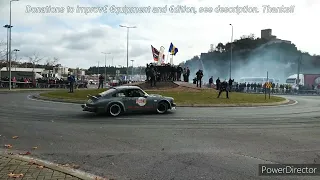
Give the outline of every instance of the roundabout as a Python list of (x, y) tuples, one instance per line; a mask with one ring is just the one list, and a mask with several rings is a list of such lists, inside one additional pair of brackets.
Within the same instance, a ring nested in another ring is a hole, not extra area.
[[(319, 132), (320, 122), (320, 97), (286, 96), (286, 98), (296, 100), (296, 104), (265, 107), (180, 107), (173, 113), (163, 114), (127, 115), (114, 118), (82, 112), (79, 104), (50, 102), (30, 98), (37, 92), (0, 94), (1, 101), (0, 106), (0, 141), (4, 144), (13, 144), (13, 149), (24, 152), (35, 146), (39, 147), (30, 156), (62, 164), (73, 163), (79, 165), (81, 170), (104, 177), (119, 179), (242, 179), (288, 179), (288, 177), (258, 177), (258, 164), (279, 163), (303, 163), (307, 164), (320, 163), (320, 136)], [(310, 177), (289, 177), (293, 179), (318, 179)], [(12, 142), (11, 136), (19, 136), (19, 139)]]

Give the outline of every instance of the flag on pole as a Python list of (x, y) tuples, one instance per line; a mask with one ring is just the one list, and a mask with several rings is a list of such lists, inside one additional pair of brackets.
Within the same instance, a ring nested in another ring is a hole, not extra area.
[(160, 52), (155, 48), (151, 45), (152, 52), (154, 61), (158, 61), (159, 60), (159, 56)]
[(178, 53), (178, 48), (176, 47), (171, 43), (169, 49), (170, 55), (176, 55), (177, 51)]

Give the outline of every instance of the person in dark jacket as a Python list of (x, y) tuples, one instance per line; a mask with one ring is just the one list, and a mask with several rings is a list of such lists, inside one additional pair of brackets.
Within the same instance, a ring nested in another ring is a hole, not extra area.
[(190, 71), (189, 67), (187, 67), (186, 72), (186, 82), (189, 82)]
[(149, 71), (150, 83), (151, 88), (152, 86), (156, 86), (156, 82), (157, 78), (156, 80), (157, 72), (154, 66), (152, 64), (150, 67), (150, 71), (149, 69), (148, 73)]
[(69, 89), (69, 92), (72, 93), (74, 92), (74, 87), (75, 77), (70, 74), (68, 74)]
[(229, 88), (230, 93), (231, 92), (233, 85), (234, 79), (232, 79), (230, 78), (228, 82)]
[(201, 89), (202, 81), (203, 74), (202, 70), (200, 70), (196, 73), (197, 81), (197, 87), (200, 87)]
[(226, 92), (226, 98), (230, 99), (229, 98), (228, 91), (229, 91), (228, 87), (229, 87), (227, 82), (225, 81), (223, 81), (220, 85), (219, 93), (217, 98), (219, 98), (222, 92)]
[(209, 79), (209, 87), (211, 88), (213, 83), (213, 79), (212, 75)]
[(220, 90), (220, 82), (221, 84), (219, 77), (218, 77), (216, 81), (216, 90)]
[(98, 89), (100, 89), (100, 87), (103, 88), (104, 78), (101, 74), (99, 77), (99, 82)]

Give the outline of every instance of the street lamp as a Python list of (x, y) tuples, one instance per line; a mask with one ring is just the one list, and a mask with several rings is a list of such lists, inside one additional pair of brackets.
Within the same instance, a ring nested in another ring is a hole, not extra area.
[(132, 63), (132, 72), (131, 81), (133, 78), (133, 64), (134, 60), (130, 60)]
[(129, 57), (128, 52), (129, 54), (128, 50), (129, 42), (129, 29), (132, 28), (138, 28), (135, 26), (127, 26), (119, 25), (120, 27), (127, 28), (127, 68), (126, 73), (128, 77), (128, 73), (129, 61)]
[[(7, 25), (2, 26), (5, 28), (7, 28), (7, 42), (6, 57), (6, 62), (9, 62), (9, 67), (7, 67), (7, 70), (9, 70), (9, 75), (10, 81), (9, 79), (9, 84), (11, 84), (11, 60), (9, 60), (9, 29), (13, 27), (14, 26)], [(11, 85), (9, 85), (9, 90), (11, 90)]]
[(20, 1), (18, 0), (10, 0), (10, 9), (9, 24), (9, 51), (8, 49), (9, 55), (8, 54), (9, 58), (8, 56), (9, 60), (9, 85), (10, 83), (9, 88), (10, 91), (11, 89), (11, 77), (12, 79), (11, 74), (11, 27), (12, 29), (11, 23), (12, 25), (11, 20), (12, 20), (11, 15), (12, 17), (11, 9), (11, 5), (13, 1)]
[(230, 73), (229, 71), (230, 75), (229, 73), (230, 80), (231, 78), (231, 70), (232, 66), (233, 54), (232, 49), (233, 51), (233, 25), (232, 24), (228, 24), (232, 27), (231, 42), (231, 52), (230, 67), (229, 66), (230, 70), (229, 68)]
[(110, 53), (104, 52), (100, 52), (105, 55), (105, 80), (107, 76), (106, 67), (106, 58), (108, 54), (112, 54)]
[(98, 73), (97, 75), (99, 76), (99, 67), (100, 69), (99, 60), (98, 63), (98, 71), (97, 69)]

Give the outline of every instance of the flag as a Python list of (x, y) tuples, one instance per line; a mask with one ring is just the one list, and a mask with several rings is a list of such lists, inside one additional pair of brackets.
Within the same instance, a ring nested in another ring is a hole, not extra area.
[(161, 62), (161, 64), (165, 64), (165, 55), (163, 54)]
[(154, 61), (158, 61), (159, 59), (159, 54), (160, 52), (155, 48), (151, 45), (152, 52)]
[(176, 47), (171, 43), (169, 49), (170, 54), (172, 55), (176, 55), (177, 51), (178, 53), (178, 48)]

